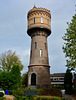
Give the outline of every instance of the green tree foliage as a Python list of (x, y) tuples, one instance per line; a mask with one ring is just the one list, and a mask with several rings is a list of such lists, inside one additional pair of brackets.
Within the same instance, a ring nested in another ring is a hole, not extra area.
[(11, 72), (5, 71), (0, 72), (0, 88), (4, 88), (2, 89), (6, 90), (9, 89), (7, 90), (16, 89), (20, 86), (21, 82), (21, 76), (20, 69), (19, 65), (13, 65), (12, 70), (11, 68)]
[(18, 65), (13, 65), (13, 66), (10, 73), (11, 73), (12, 78), (13, 82), (13, 88), (16, 89), (21, 85), (21, 79), (20, 66)]
[(67, 65), (66, 66), (72, 70), (72, 69), (76, 68), (76, 13), (73, 17), (73, 18), (70, 23), (66, 23), (68, 24), (68, 28), (66, 29), (67, 33), (66, 32), (65, 36), (61, 37), (64, 38), (62, 39), (66, 41), (64, 44), (63, 49), (63, 53), (64, 51), (66, 58), (67, 56), (67, 61), (66, 59)]
[(70, 70), (68, 68), (65, 74), (64, 82), (64, 86), (66, 93), (71, 94), (72, 92), (72, 74)]
[(28, 72), (26, 73), (24, 73), (22, 77), (22, 86), (23, 84), (26, 88), (28, 84)]
[(10, 81), (10, 72), (8, 72), (2, 71), (0, 74), (0, 88), (3, 88), (4, 90), (9, 89), (10, 85), (11, 87), (11, 82), (12, 78)]
[(16, 54), (16, 52), (12, 52), (10, 49), (9, 51), (5, 52), (0, 55), (0, 69), (4, 71), (11, 71), (11, 69), (14, 64), (18, 64), (20, 66), (20, 70), (22, 70), (24, 66), (23, 67), (22, 63), (19, 58)]

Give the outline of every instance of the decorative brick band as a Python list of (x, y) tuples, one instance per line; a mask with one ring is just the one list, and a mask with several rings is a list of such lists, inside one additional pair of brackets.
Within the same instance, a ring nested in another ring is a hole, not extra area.
[(47, 64), (37, 65), (39, 64), (35, 65), (37, 64), (31, 64), (27, 67), (38, 66), (50, 67), (49, 68), (51, 67)]

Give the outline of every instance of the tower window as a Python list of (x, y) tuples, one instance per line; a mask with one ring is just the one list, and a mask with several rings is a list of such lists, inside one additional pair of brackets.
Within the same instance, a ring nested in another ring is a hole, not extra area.
[(49, 26), (49, 19), (47, 19), (47, 22)]
[(44, 42), (45, 48), (46, 50), (47, 47), (46, 42), (45, 44)]
[(35, 42), (35, 49), (37, 49), (37, 42)]
[(41, 17), (41, 23), (43, 23), (43, 17)]
[(35, 16), (33, 19), (33, 23), (35, 24)]
[(40, 49), (40, 57), (42, 57), (42, 49)]

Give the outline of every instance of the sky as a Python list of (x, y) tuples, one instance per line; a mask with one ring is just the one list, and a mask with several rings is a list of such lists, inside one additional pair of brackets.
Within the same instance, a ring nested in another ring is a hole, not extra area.
[(67, 68), (65, 67), (66, 63), (66, 59), (62, 49), (62, 45), (64, 45), (64, 42), (62, 38), (66, 32), (66, 28), (68, 28), (67, 23), (71, 21), (72, 17), (76, 12), (75, 11), (76, 7), (75, 9), (76, 0), (0, 0), (0, 55), (3, 51), (4, 52), (9, 50), (16, 51), (17, 54), (22, 62), (23, 66), (24, 64), (24, 69), (22, 70), (22, 74), (28, 71), (28, 67), (30, 59), (31, 40), (31, 39), (27, 34), (27, 15), (28, 11), (34, 7), (34, 3), (36, 7), (38, 7), (45, 8), (51, 11), (51, 31), (52, 31), (51, 35), (47, 38), (48, 42), (48, 49), (49, 59), (50, 71), (51, 74), (56, 73), (65, 73)]

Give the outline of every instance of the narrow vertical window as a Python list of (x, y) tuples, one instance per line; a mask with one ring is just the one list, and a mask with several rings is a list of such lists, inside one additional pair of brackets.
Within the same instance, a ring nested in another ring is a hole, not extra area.
[(49, 19), (47, 19), (47, 22), (49, 26)]
[(35, 42), (35, 49), (37, 49), (37, 42)]
[(41, 17), (41, 23), (43, 23), (43, 17)]
[(47, 48), (46, 43), (44, 43), (45, 47), (45, 50)]
[(33, 19), (33, 23), (35, 24), (35, 16)]
[(42, 57), (42, 49), (40, 49), (40, 57)]

